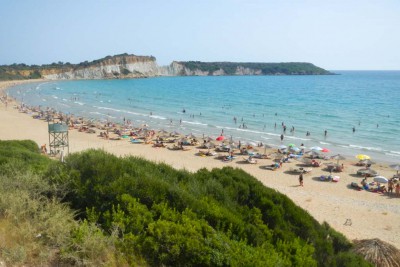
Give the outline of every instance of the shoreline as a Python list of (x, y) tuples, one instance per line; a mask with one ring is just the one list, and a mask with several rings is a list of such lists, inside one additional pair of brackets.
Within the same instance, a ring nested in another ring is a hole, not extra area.
[[(337, 183), (319, 181), (318, 176), (329, 174), (323, 167), (315, 168), (309, 173), (304, 175), (304, 187), (298, 187), (298, 175), (289, 174), (288, 169), (297, 167), (300, 162), (284, 163), (282, 168), (276, 171), (271, 171), (259, 167), (272, 164), (272, 159), (258, 159), (258, 164), (242, 164), (242, 156), (238, 156), (234, 162), (223, 162), (212, 157), (200, 157), (196, 155), (199, 149), (193, 147), (188, 151), (174, 151), (163, 148), (155, 148), (150, 145), (132, 144), (125, 140), (106, 140), (98, 137), (99, 129), (95, 134), (90, 134), (73, 130), (69, 131), (70, 153), (78, 152), (90, 148), (103, 149), (118, 156), (132, 155), (142, 157), (157, 162), (163, 162), (178, 169), (184, 169), (194, 172), (203, 167), (210, 169), (228, 166), (236, 168), (241, 168), (255, 177), (266, 186), (274, 189), (286, 195), (320, 222), (326, 221), (335, 229), (351, 240), (356, 239), (379, 238), (400, 248), (400, 198), (366, 191), (357, 191), (348, 187), (351, 182), (360, 182), (362, 178), (354, 175), (360, 167), (353, 165), (357, 162), (355, 158), (344, 160), (345, 171), (339, 174), (341, 180)], [(2, 123), (0, 127), (0, 136), (1, 140), (22, 139), (33, 139), (39, 146), (48, 142), (47, 123), (41, 120), (37, 120), (26, 114), (20, 112), (15, 108), (18, 104), (14, 102), (9, 103), (7, 108), (0, 101), (0, 116)], [(386, 177), (392, 177), (395, 171), (389, 168), (386, 163), (380, 162), (373, 165), (373, 168)], [(29, 80), (0, 82), (0, 94), (9, 87), (21, 83), (47, 81), (42, 79), (40, 80)], [(352, 225), (346, 225), (347, 219), (351, 219)], [(260, 148), (260, 153), (265, 149)]]
[[(61, 80), (59, 85), (57, 81), (45, 81), (34, 86), (21, 86), (21, 92), (18, 88), (8, 91), (10, 96), (15, 97), (19, 102), (23, 102), (33, 106), (50, 106), (65, 113), (101, 121), (109, 120), (122, 123), (124, 117), (131, 119), (136, 125), (146, 123), (153, 129), (161, 130), (176, 131), (186, 134), (193, 133), (199, 136), (203, 134), (216, 137), (223, 129), (227, 136), (231, 135), (237, 141), (256, 143), (262, 142), (276, 148), (282, 144), (293, 143), (299, 145), (303, 142), (306, 147), (318, 146), (326, 147), (337, 153), (351, 157), (357, 154), (367, 154), (375, 160), (391, 164), (400, 162), (400, 149), (397, 145), (394, 130), (390, 128), (393, 119), (378, 118), (380, 126), (362, 121), (361, 126), (357, 126), (356, 134), (351, 133), (351, 127), (342, 125), (352, 124), (351, 120), (345, 116), (352, 115), (351, 119), (356, 119), (355, 111), (350, 111), (345, 107), (341, 115), (336, 116), (336, 111), (319, 114), (310, 113), (310, 104), (307, 100), (303, 109), (306, 117), (299, 117), (299, 113), (295, 107), (288, 113), (282, 113), (278, 107), (264, 108), (253, 112), (249, 109), (241, 110), (233, 107), (234, 101), (228, 106), (216, 104), (205, 106), (204, 101), (191, 102), (194, 106), (187, 107), (186, 114), (180, 110), (186, 105), (174, 100), (178, 99), (177, 94), (165, 93), (167, 100), (160, 98), (143, 102), (138, 97), (137, 101), (129, 95), (129, 83), (109, 82), (102, 80), (99, 84), (91, 80), (85, 82), (89, 87), (87, 92), (74, 91), (75, 83)], [(145, 92), (140, 92), (139, 88), (160, 84), (153, 89), (158, 91), (165, 86), (154, 80), (139, 82), (138, 88), (133, 91), (134, 95), (152, 96)], [(106, 92), (114, 87), (121, 88), (121, 92), (112, 98)], [(286, 123), (288, 127), (286, 134), (281, 126), (281, 121)], [(101, 85), (107, 86), (98, 92), (91, 90)], [(329, 134), (324, 137), (323, 129), (327, 129)], [(282, 132), (285, 136), (284, 141), (279, 140)], [(175, 83), (186, 85), (180, 79)], [(172, 99), (173, 105), (169, 105), (168, 97)], [(241, 128), (242, 122), (246, 124), (246, 129)], [(291, 125), (296, 127), (296, 131), (292, 132)], [(336, 118), (331, 121), (329, 114)], [(274, 116), (272, 110), (279, 111)], [(39, 90), (46, 90), (43, 94)], [(355, 123), (361, 124), (359, 119)], [(132, 85), (137, 83), (132, 80)]]

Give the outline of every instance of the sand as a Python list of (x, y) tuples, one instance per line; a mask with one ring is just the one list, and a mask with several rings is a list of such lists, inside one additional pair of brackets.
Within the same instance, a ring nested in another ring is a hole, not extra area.
[[(138, 144), (130, 144), (127, 139), (117, 140), (106, 140), (101, 138), (96, 134), (91, 134), (69, 130), (70, 153), (81, 151), (90, 148), (100, 148), (119, 156), (129, 155), (140, 156), (153, 161), (166, 163), (178, 169), (185, 169), (194, 172), (201, 168), (220, 168), (226, 166), (241, 168), (255, 177), (268, 187), (275, 189), (291, 198), (295, 203), (306, 210), (321, 223), (325, 221), (338, 231), (342, 233), (351, 240), (377, 238), (390, 243), (400, 249), (400, 198), (383, 194), (355, 190), (349, 187), (351, 182), (360, 182), (362, 178), (355, 175), (359, 167), (354, 164), (358, 161), (354, 158), (343, 161), (346, 170), (339, 174), (341, 180), (337, 183), (319, 181), (319, 176), (329, 174), (323, 167), (315, 168), (309, 173), (304, 175), (304, 187), (299, 187), (298, 176), (287, 172), (290, 168), (297, 167), (298, 162), (284, 163), (282, 168), (276, 171), (265, 170), (261, 166), (272, 164), (272, 159), (259, 159), (257, 164), (253, 165), (242, 163), (242, 155), (232, 162), (223, 162), (212, 157), (201, 157), (196, 155), (198, 149), (194, 147), (189, 151), (174, 151), (163, 148), (155, 148), (150, 145)], [(28, 114), (19, 112), (16, 108), (17, 104), (13, 102), (6, 107), (4, 103), (0, 103), (0, 140), (11, 140), (32, 139), (40, 145), (49, 143), (47, 128), (47, 122), (34, 119)], [(386, 163), (377, 163), (372, 166), (380, 175), (390, 178), (396, 172), (389, 168)], [(0, 90), (11, 85), (15, 82), (0, 82)]]

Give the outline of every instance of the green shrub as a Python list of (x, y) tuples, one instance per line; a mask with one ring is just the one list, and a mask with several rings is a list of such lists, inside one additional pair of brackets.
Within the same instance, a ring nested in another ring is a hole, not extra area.
[[(99, 223), (109, 231), (116, 226), (124, 241), (120, 246), (126, 254), (139, 253), (151, 263), (157, 265), (196, 265), (230, 265), (235, 258), (238, 264), (247, 258), (243, 255), (234, 256), (232, 250), (224, 248), (224, 243), (231, 248), (240, 247), (244, 255), (247, 251), (253, 255), (253, 262), (287, 265), (312, 266), (335, 265), (338, 253), (348, 251), (351, 245), (344, 237), (333, 230), (327, 225), (321, 225), (305, 211), (294, 204), (290, 199), (274, 190), (265, 187), (257, 180), (241, 170), (228, 167), (210, 171), (202, 169), (193, 174), (183, 171), (175, 170), (164, 164), (157, 164), (135, 157), (119, 158), (99, 150), (91, 150), (68, 157), (66, 168), (71, 174), (65, 176), (73, 187), (68, 199), (82, 214), (87, 214), (87, 209), (94, 210)], [(192, 238), (198, 242), (192, 244)], [(268, 258), (263, 255), (273, 255)]]

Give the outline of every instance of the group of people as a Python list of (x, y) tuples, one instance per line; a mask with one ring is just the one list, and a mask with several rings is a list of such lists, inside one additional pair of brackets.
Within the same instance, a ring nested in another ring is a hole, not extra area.
[(391, 195), (393, 194), (393, 190), (395, 191), (395, 195), (398, 197), (400, 197), (400, 181), (398, 179), (394, 178), (393, 178), (388, 181), (388, 188), (387, 192)]

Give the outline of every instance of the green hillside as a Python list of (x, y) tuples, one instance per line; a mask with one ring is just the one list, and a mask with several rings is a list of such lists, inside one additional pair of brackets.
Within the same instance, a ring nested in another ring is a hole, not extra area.
[(195, 173), (176, 170), (164, 164), (157, 164), (135, 157), (119, 158), (100, 150), (91, 150), (69, 156), (64, 164), (43, 158), (30, 141), (13, 142), (1, 141), (0, 151), (8, 150), (7, 160), (0, 160), (0, 239), (7, 242), (0, 242), (0, 259), (11, 265), (44, 265), (54, 263), (67, 265), (114, 266), (371, 266), (362, 259), (349, 251), (353, 244), (326, 224), (321, 225), (306, 212), (285, 196), (264, 186), (254, 178), (240, 169), (227, 168), (210, 170), (202, 169)]
[(236, 75), (239, 67), (248, 69), (253, 70), (258, 70), (262, 73), (259, 75), (324, 75), (333, 74), (328, 71), (314, 65), (310, 63), (294, 62), (282, 63), (249, 63), (227, 62), (210, 62), (190, 61), (185, 62), (177, 62), (183, 65), (190, 70), (194, 71), (196, 70), (207, 71), (211, 73), (222, 69), (226, 75)]

